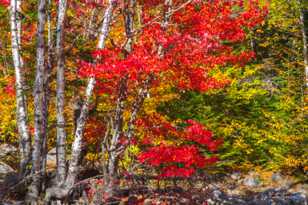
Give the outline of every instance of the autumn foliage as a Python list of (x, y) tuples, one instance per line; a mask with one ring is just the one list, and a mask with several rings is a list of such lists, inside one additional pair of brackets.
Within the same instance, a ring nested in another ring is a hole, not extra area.
[[(244, 65), (254, 57), (254, 53), (250, 50), (236, 50), (234, 46), (246, 40), (246, 30), (252, 28), (262, 22), (267, 10), (260, 8), (256, 2), (252, 1), (245, 7), (242, 1), (224, 1), (216, 0), (211, 2), (201, 1), (195, 1), (182, 9), (175, 11), (169, 21), (164, 25), (152, 23), (156, 20), (151, 11), (161, 5), (163, 1), (146, 1), (143, 14), (144, 28), (133, 33), (135, 39), (130, 53), (122, 46), (112, 44), (106, 48), (92, 52), (92, 62), (80, 60), (78, 74), (83, 78), (94, 77), (99, 81), (97, 92), (115, 96), (119, 93), (119, 85), (121, 80), (126, 79), (128, 88), (126, 95), (132, 95), (137, 92), (147, 79), (152, 78), (151, 88), (157, 87), (167, 81), (172, 83), (175, 88), (181, 91), (192, 91), (205, 92), (212, 89), (222, 88), (229, 83), (228, 79), (218, 79), (210, 75), (213, 69), (230, 65)], [(139, 161), (157, 168), (161, 168), (161, 177), (167, 177), (176, 176), (187, 177), (192, 175), (195, 171), (215, 162), (218, 158), (209, 154), (216, 151), (222, 140), (215, 140), (212, 133), (204, 128), (200, 123), (192, 120), (187, 121), (187, 127), (179, 130), (169, 123), (156, 120), (149, 116), (147, 120), (138, 119), (136, 125), (149, 131), (141, 143), (146, 144), (148, 148), (139, 155)], [(161, 136), (170, 137), (170, 133), (176, 136), (172, 145), (164, 143), (163, 139), (153, 147), (148, 147), (151, 142), (155, 141)], [(175, 1), (175, 8), (185, 2)], [(206, 149), (209, 156), (204, 155)]]
[[(224, 66), (228, 64), (239, 64), (243, 65), (254, 57), (254, 53), (249, 50), (236, 52), (233, 48), (233, 44), (245, 41), (245, 29), (253, 27), (262, 21), (266, 11), (259, 8), (256, 4), (252, 3), (247, 10), (237, 1), (216, 1), (214, 2), (198, 2), (188, 5), (185, 9), (175, 12), (172, 20), (172, 24), (166, 28), (157, 24), (151, 24), (145, 27), (140, 33), (136, 33), (136, 42), (131, 53), (127, 54), (123, 47), (115, 46), (101, 50), (97, 50), (92, 53), (93, 59), (100, 59), (93, 63), (81, 61), (79, 73), (82, 77), (94, 76), (98, 79), (104, 80), (106, 87), (117, 87), (118, 80), (123, 76), (128, 76), (131, 81), (127, 84), (131, 86), (141, 82), (148, 74), (163, 75), (165, 76), (154, 79), (158, 81), (162, 80), (172, 80), (177, 88), (187, 90), (192, 90), (204, 92), (210, 89), (221, 88), (228, 82), (226, 78), (218, 80), (209, 75), (210, 71), (217, 66)], [(150, 13), (144, 12), (144, 23), (150, 23), (154, 17), (151, 17)], [(152, 2), (152, 7), (147, 8), (149, 11), (158, 4), (162, 2)], [(232, 10), (238, 5), (240, 12), (236, 13)], [(163, 52), (161, 57), (158, 53), (161, 45)], [(179, 0), (177, 4), (182, 3)]]
[[(0, 154), (0, 164), (6, 164), (14, 169), (22, 183), (18, 183), (16, 190), (26, 190), (25, 199), (34, 202), (44, 199), (48, 203), (55, 199), (70, 201), (81, 186), (88, 195), (89, 203), (96, 204), (106, 203), (115, 197), (124, 186), (133, 186), (140, 181), (149, 188), (157, 182), (157, 187), (182, 184), (214, 172), (245, 171), (264, 169), (278, 170), (282, 173), (307, 173), (306, 135), (307, 121), (304, 65), (303, 52), (307, 55), (306, 34), (307, 6), (300, 0), (53, 0), (0, 0), (0, 130), (0, 150), (11, 146), (13, 151), (8, 154)], [(28, 186), (22, 189), (18, 186)]]
[[(177, 143), (170, 145), (167, 143), (162, 142), (159, 146), (150, 147), (147, 150), (140, 154), (138, 158), (140, 162), (145, 163), (151, 166), (161, 168), (161, 177), (188, 177), (195, 173), (196, 169), (201, 169), (208, 165), (210, 165), (214, 163), (218, 160), (218, 156), (211, 156), (205, 157), (204, 154), (205, 151), (215, 152), (218, 148), (222, 141), (213, 139), (212, 133), (204, 128), (201, 124), (192, 120), (188, 120), (187, 125), (184, 129), (177, 131), (175, 127), (168, 123), (161, 127), (162, 132), (174, 132), (173, 140), (177, 141)], [(159, 135), (158, 130), (152, 130), (152, 136)]]
[(0, 0), (0, 5), (5, 6), (3, 7), (8, 7), (10, 4), (9, 0)]

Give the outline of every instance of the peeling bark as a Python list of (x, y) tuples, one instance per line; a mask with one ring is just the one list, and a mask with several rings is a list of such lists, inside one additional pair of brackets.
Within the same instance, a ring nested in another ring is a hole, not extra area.
[(57, 153), (57, 180), (59, 185), (63, 184), (65, 180), (66, 174), (66, 159), (65, 146), (66, 142), (65, 121), (64, 114), (65, 92), (65, 78), (64, 71), (65, 63), (63, 51), (64, 28), (67, 5), (67, 0), (60, 0), (58, 5), (58, 12), (56, 36), (56, 45), (57, 67), (57, 95), (56, 99), (57, 117), (57, 143), (56, 147)]
[(34, 144), (32, 156), (32, 183), (30, 187), (29, 186), (28, 198), (31, 202), (35, 202), (38, 198), (40, 193), (41, 183), (42, 169), (41, 171), (42, 165), (41, 155), (42, 147), (42, 136), (44, 135), (42, 127), (43, 119), (43, 110), (44, 88), (44, 76), (46, 72), (45, 69), (45, 58), (44, 60), (45, 51), (44, 32), (45, 30), (46, 16), (45, 12), (46, 8), (46, 0), (40, 0), (38, 8), (38, 16), (37, 39), (37, 64), (35, 81), (34, 94), (34, 110), (35, 114), (34, 125)]
[(30, 137), (28, 129), (27, 120), (27, 111), (26, 98), (24, 89), (23, 74), (23, 65), (22, 58), (20, 54), (21, 34), (20, 6), (20, 0), (10, 0), (10, 17), (11, 35), (12, 51), (13, 61), (15, 73), (16, 97), (16, 102), (17, 122), (18, 132), (20, 136), (19, 144), (20, 154), (20, 177), (23, 177), (25, 175), (26, 167), (30, 160), (31, 156), (31, 144)]
[[(47, 47), (48, 45), (47, 54), (47, 63), (44, 75), (44, 80), (43, 84), (44, 84), (43, 105), (43, 110), (42, 131), (42, 152), (41, 150), (42, 156), (42, 173), (45, 174), (46, 173), (47, 155), (48, 149), (47, 151), (48, 129), (48, 120), (49, 114), (48, 110), (49, 106), (49, 101), (50, 97), (49, 95), (50, 89), (49, 85), (50, 81), (50, 77), (52, 68), (52, 60), (53, 40), (52, 36), (51, 19), (51, 0), (48, 0), (47, 22), (47, 32), (48, 30), (47, 39)], [(44, 184), (46, 176), (44, 174), (43, 178), (43, 183), (42, 190), (45, 190), (45, 184)]]

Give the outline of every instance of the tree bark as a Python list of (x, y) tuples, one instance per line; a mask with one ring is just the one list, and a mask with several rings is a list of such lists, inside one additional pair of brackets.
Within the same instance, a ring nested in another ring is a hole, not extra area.
[[(69, 167), (68, 173), (65, 186), (66, 185), (68, 187), (72, 187), (74, 184), (79, 170), (78, 163), (81, 151), (83, 134), (84, 129), (89, 109), (90, 99), (93, 93), (93, 90), (96, 82), (94, 77), (91, 77), (89, 80), (86, 91), (86, 94), (83, 106), (82, 106), (79, 118), (78, 117), (77, 125), (75, 133), (75, 137), (74, 141), (72, 145), (72, 157), (70, 162)], [(116, 0), (109, 0), (109, 4), (105, 12), (104, 16), (104, 20), (102, 25), (101, 28), (99, 39), (97, 47), (99, 49), (103, 49), (105, 46), (105, 41), (109, 33), (110, 22), (111, 22), (113, 10), (116, 4)]]
[[(135, 101), (132, 108), (131, 113), (130, 119), (128, 123), (128, 128), (126, 132), (126, 135), (129, 141), (130, 141), (133, 135), (134, 127), (134, 123), (137, 117), (137, 115), (148, 93), (151, 86), (151, 84), (154, 78), (154, 74), (150, 74), (146, 80), (145, 81), (142, 88), (141, 88)], [(165, 0), (164, 5), (164, 12), (163, 21), (161, 25), (164, 30), (166, 30), (168, 26), (172, 13), (172, 7), (173, 3), (172, 0)], [(157, 54), (160, 58), (163, 58), (164, 54), (163, 46), (159, 44)], [(188, 4), (188, 3), (192, 1), (187, 1), (184, 5)]]
[[(105, 184), (105, 188), (104, 192), (106, 193), (108, 197), (113, 197), (114, 194), (117, 187), (117, 175), (119, 156), (119, 151), (118, 153), (119, 145), (119, 141), (120, 137), (123, 132), (123, 114), (125, 107), (125, 102), (127, 98), (127, 90), (128, 76), (123, 76), (119, 81), (118, 95), (117, 99), (116, 108), (114, 114), (113, 127), (110, 145), (108, 148), (108, 157), (105, 169), (108, 171), (104, 173)], [(124, 3), (124, 12), (123, 10), (124, 18), (125, 34), (127, 39), (124, 48), (128, 55), (132, 50), (133, 39), (134, 15), (134, 11), (136, 0), (125, 0)]]
[[(134, 123), (146, 97), (149, 91), (154, 75), (151, 73), (142, 85), (136, 98), (136, 100), (133, 104), (130, 118), (128, 122), (128, 128), (125, 134), (128, 140), (127, 144), (121, 145), (119, 143), (119, 138), (123, 132), (123, 121), (124, 101), (126, 100), (127, 90), (127, 78), (123, 77), (120, 81), (119, 88), (119, 95), (118, 95), (113, 128), (113, 133), (108, 152), (107, 174), (104, 178), (105, 180), (106, 192), (109, 198), (113, 196), (117, 187), (117, 175), (118, 163), (120, 155), (124, 152), (127, 146), (129, 146), (131, 139), (133, 135), (134, 127)], [(127, 39), (127, 42), (124, 48), (126, 49), (127, 53), (131, 53), (133, 38), (132, 40), (133, 28), (133, 20), (134, 14), (133, 9), (135, 6), (135, 0), (125, 1), (124, 15), (125, 25), (125, 31)], [(167, 28), (169, 22), (172, 9), (172, 0), (166, 0), (165, 5), (164, 18), (162, 24), (163, 29)], [(158, 55), (162, 58), (164, 54), (161, 44), (158, 49)]]
[[(47, 63), (44, 76), (44, 84), (43, 105), (43, 112), (42, 133), (42, 152), (41, 150), (42, 156), (42, 173), (45, 174), (46, 172), (47, 158), (48, 146), (47, 148), (48, 134), (48, 123), (49, 111), (50, 89), (49, 85), (50, 81), (50, 77), (52, 69), (52, 65), (53, 39), (52, 33), (51, 18), (51, 0), (48, 0), (47, 5), (48, 3), (47, 14), (47, 32), (48, 30), (47, 39)], [(44, 175), (42, 184), (43, 184), (42, 188), (43, 192), (46, 188), (45, 185), (45, 181), (46, 175)]]
[(154, 78), (154, 74), (150, 74), (146, 81), (144, 82), (143, 86), (140, 90), (136, 99), (133, 105), (131, 112), (132, 113), (129, 120), (128, 124), (128, 128), (126, 132), (126, 136), (130, 142), (133, 135), (134, 129), (134, 124), (137, 117), (137, 115), (142, 106), (145, 99), (148, 93), (152, 82)]
[(57, 143), (56, 147), (57, 153), (57, 180), (59, 185), (63, 184), (65, 180), (66, 174), (66, 157), (65, 148), (66, 142), (65, 121), (64, 114), (65, 92), (65, 80), (64, 69), (65, 65), (63, 51), (64, 28), (66, 12), (67, 4), (67, 0), (60, 0), (58, 5), (58, 13), (56, 33), (56, 45), (57, 67), (57, 95), (56, 99), (57, 115)]
[(301, 9), (300, 12), (300, 19), (302, 30), (303, 46), (304, 63), (305, 69), (305, 83), (307, 89), (308, 87), (308, 56), (307, 37), (307, 33), (305, 25), (305, 14), (304, 9)]
[[(92, 96), (95, 85), (95, 78), (91, 77), (88, 82), (86, 90), (85, 98), (82, 106), (81, 107), (80, 113), (76, 124), (74, 140), (72, 146), (72, 151), (71, 158), (66, 176), (65, 183), (61, 186), (49, 188), (46, 192), (45, 201), (48, 202), (53, 198), (62, 199), (66, 197), (68, 193), (73, 187), (75, 183), (79, 170), (79, 165), (82, 146), (83, 137), (83, 133), (87, 117), (89, 110), (90, 100)], [(102, 50), (105, 46), (105, 41), (109, 33), (109, 28), (112, 16), (113, 10), (116, 4), (116, 0), (109, 0), (109, 3), (104, 15), (104, 19), (103, 23), (101, 27), (97, 48)]]
[(21, 1), (17, 0), (10, 0), (10, 17), (11, 35), (12, 51), (13, 61), (15, 73), (16, 99), (16, 106), (17, 122), (18, 132), (20, 136), (19, 144), (20, 154), (20, 176), (23, 177), (25, 173), (26, 169), (31, 157), (31, 144), (30, 137), (28, 129), (27, 120), (27, 109), (23, 78), (23, 65), (22, 58), (20, 54), (21, 34), (20, 6)]
[(29, 186), (28, 199), (31, 203), (35, 203), (39, 197), (41, 185), (41, 179), (42, 173), (41, 169), (42, 165), (41, 155), (42, 147), (42, 136), (44, 135), (42, 127), (43, 119), (43, 110), (44, 88), (44, 80), (46, 71), (45, 70), (45, 58), (44, 60), (45, 50), (44, 33), (46, 20), (46, 16), (45, 12), (46, 8), (46, 0), (39, 0), (38, 13), (37, 41), (37, 64), (35, 81), (34, 94), (34, 112), (35, 116), (34, 123), (34, 144), (32, 156), (32, 183), (30, 187)]

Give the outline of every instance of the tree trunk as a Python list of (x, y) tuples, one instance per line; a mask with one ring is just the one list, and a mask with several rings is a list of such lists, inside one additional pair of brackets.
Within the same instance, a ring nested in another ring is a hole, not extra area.
[(301, 9), (300, 12), (300, 18), (302, 30), (303, 42), (303, 52), (304, 58), (305, 74), (305, 80), (306, 90), (308, 87), (308, 55), (307, 40), (307, 34), (305, 22), (305, 14), (304, 9)]
[(20, 52), (21, 36), (20, 38), (21, 32), (20, 7), (20, 0), (10, 0), (10, 17), (11, 35), (12, 51), (13, 61), (15, 72), (16, 96), (16, 101), (17, 123), (18, 130), (20, 137), (19, 143), (20, 153), (20, 176), (23, 177), (25, 173), (27, 164), (29, 163), (31, 156), (31, 145), (30, 136), (28, 131), (27, 120), (27, 109), (23, 78), (23, 64)]
[[(79, 169), (78, 164), (81, 151), (83, 133), (87, 117), (89, 109), (90, 99), (93, 93), (93, 90), (96, 82), (94, 77), (91, 77), (89, 80), (86, 91), (86, 95), (84, 103), (81, 109), (81, 112), (79, 118), (77, 122), (77, 125), (75, 133), (75, 137), (74, 141), (72, 145), (72, 157), (70, 162), (69, 167), (68, 173), (65, 186), (70, 187), (74, 185)], [(101, 28), (98, 45), (97, 48), (102, 50), (105, 46), (105, 41), (109, 33), (109, 29), (113, 10), (117, 2), (113, 0), (109, 0), (109, 4), (105, 12), (104, 16), (104, 20)]]
[(38, 16), (37, 39), (37, 65), (35, 82), (34, 93), (34, 112), (35, 116), (34, 123), (34, 144), (32, 156), (32, 183), (30, 187), (29, 186), (28, 199), (33, 203), (35, 203), (39, 197), (41, 185), (41, 178), (42, 174), (41, 170), (42, 164), (41, 156), (42, 146), (42, 138), (45, 134), (42, 129), (43, 117), (43, 107), (44, 91), (45, 67), (45, 59), (44, 61), (45, 49), (44, 34), (46, 17), (45, 13), (46, 7), (46, 0), (40, 0), (38, 8)]
[[(149, 91), (154, 75), (150, 74), (148, 78), (147, 78), (139, 92), (133, 105), (130, 118), (128, 122), (128, 128), (126, 134), (125, 132), (128, 142), (128, 143), (124, 145), (119, 145), (119, 138), (123, 130), (123, 120), (124, 100), (126, 99), (127, 87), (127, 80), (125, 76), (120, 80), (119, 91), (119, 95), (117, 101), (117, 105), (115, 114), (113, 135), (110, 143), (109, 152), (109, 156), (106, 176), (104, 177), (105, 181), (106, 191), (105, 191), (108, 197), (113, 197), (114, 193), (117, 188), (117, 175), (118, 163), (120, 155), (124, 152), (127, 146), (129, 146), (131, 139), (133, 135), (134, 127), (134, 123), (146, 97)], [(125, 29), (127, 40), (125, 47), (126, 51), (129, 53), (131, 52), (133, 39), (132, 40), (133, 28), (134, 24), (133, 23), (134, 14), (133, 9), (135, 6), (135, 0), (130, 0), (125, 2), (124, 15), (125, 25)], [(162, 24), (163, 29), (167, 29), (172, 9), (172, 0), (165, 0), (165, 7), (164, 16)], [(163, 47), (160, 45), (158, 49), (158, 55), (162, 58), (164, 54)]]
[[(127, 97), (127, 90), (128, 76), (123, 76), (119, 81), (118, 95), (117, 99), (116, 108), (114, 115), (112, 136), (109, 148), (108, 157), (108, 163), (106, 163), (106, 167), (104, 168), (108, 170), (104, 173), (104, 177), (105, 183), (104, 182), (105, 189), (104, 191), (107, 197), (113, 197), (117, 188), (117, 174), (118, 168), (119, 154), (120, 154), (118, 149), (120, 148), (119, 141), (120, 137), (123, 132), (123, 120), (124, 104)], [(135, 0), (124, 0), (124, 8), (125, 34), (127, 39), (126, 43), (124, 47), (128, 55), (132, 50), (134, 20), (133, 22), (135, 4)]]
[[(51, 0), (48, 0), (47, 23), (47, 32), (48, 30), (47, 39), (47, 47), (48, 45), (47, 54), (47, 63), (44, 76), (44, 84), (43, 105), (43, 113), (42, 134), (42, 160), (42, 173), (45, 174), (46, 172), (47, 158), (48, 146), (47, 148), (48, 134), (48, 121), (49, 113), (48, 108), (49, 110), (50, 90), (49, 84), (50, 82), (50, 77), (52, 69), (52, 63), (53, 41), (52, 33), (51, 20)], [(42, 188), (43, 192), (46, 188), (45, 185), (45, 181), (46, 175), (44, 175), (43, 178), (43, 184)]]
[(65, 90), (65, 80), (64, 69), (65, 65), (63, 51), (64, 27), (66, 12), (67, 4), (67, 0), (60, 0), (59, 2), (57, 23), (56, 44), (57, 68), (57, 95), (56, 99), (57, 99), (56, 105), (57, 109), (57, 143), (56, 147), (57, 153), (57, 180), (59, 185), (63, 184), (65, 180), (66, 174), (66, 155), (65, 150), (66, 140), (65, 123), (64, 112)]
[[(62, 199), (66, 197), (68, 193), (74, 185), (79, 171), (79, 166), (81, 151), (82, 146), (83, 134), (84, 129), (89, 109), (90, 101), (92, 96), (95, 84), (95, 78), (91, 77), (87, 85), (85, 99), (80, 111), (76, 126), (74, 140), (72, 146), (72, 151), (71, 158), (68, 169), (65, 182), (62, 186), (55, 187), (49, 188), (46, 192), (45, 201), (48, 202), (53, 198)], [(97, 49), (103, 49), (105, 45), (105, 41), (109, 33), (109, 28), (112, 16), (113, 10), (117, 2), (113, 0), (109, 0), (109, 4), (106, 10), (104, 15), (104, 19), (103, 23), (101, 27), (99, 39)]]

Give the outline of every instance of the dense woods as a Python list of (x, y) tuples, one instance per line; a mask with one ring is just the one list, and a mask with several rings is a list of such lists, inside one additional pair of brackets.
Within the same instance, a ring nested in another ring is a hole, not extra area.
[[(222, 199), (233, 179), (235, 184), (243, 183), (249, 191), (239, 195), (248, 200), (252, 192), (268, 193), (259, 190), (258, 183), (269, 189), (274, 184), (280, 186), (273, 193), (284, 193), (285, 204), (307, 204), (308, 142), (307, 128), (308, 108), (308, 50), (307, 46), (308, 4), (305, 0), (131, 0), (0, 0), (0, 147), (0, 201), (11, 204), (19, 200), (23, 204), (223, 204)], [(226, 197), (227, 204), (262, 204), (257, 201), (249, 203), (237, 198)], [(219, 193), (211, 190), (219, 180), (226, 183)], [(274, 194), (269, 194), (265, 201), (276, 203)], [(264, 177), (270, 174), (274, 183), (268, 184)], [(302, 187), (300, 192), (293, 193), (294, 185)], [(289, 180), (283, 188), (281, 178)]]

